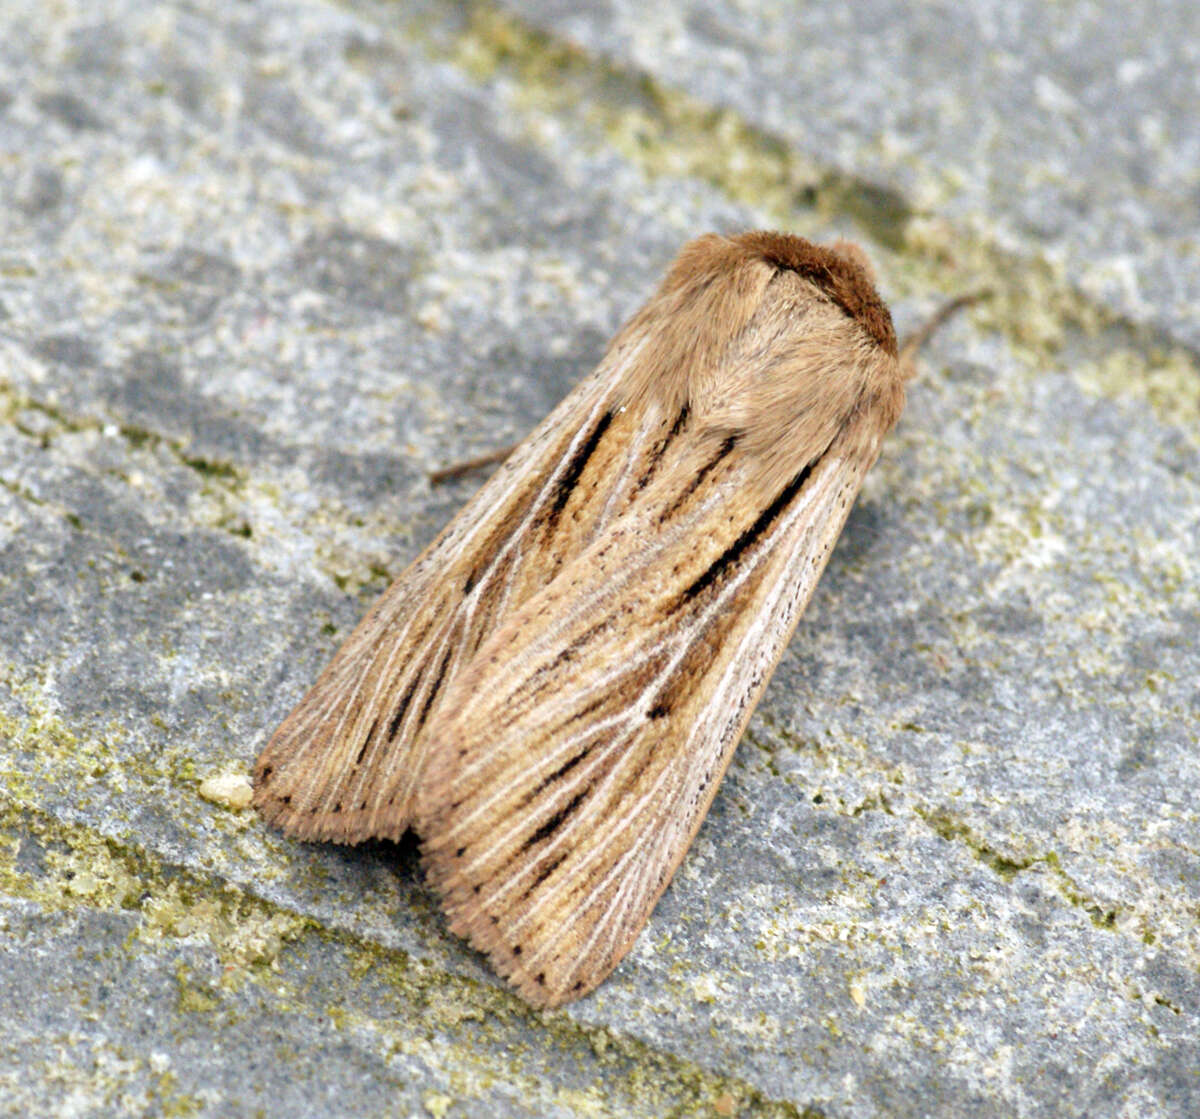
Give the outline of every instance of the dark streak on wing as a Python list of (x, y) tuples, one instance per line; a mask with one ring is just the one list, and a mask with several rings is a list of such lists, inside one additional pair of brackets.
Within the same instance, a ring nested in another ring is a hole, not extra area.
[(685, 403), (681, 408), (672, 427), (664, 437), (658, 442), (650, 456), (644, 470), (635, 483), (634, 491), (639, 492), (648, 484), (674, 440), (685, 428), (689, 415), (689, 406)]
[(524, 891), (523, 898), (527, 898), (543, 882), (569, 857), (564, 853), (549, 861), (547, 865), (537, 874), (528, 888)]
[(606, 411), (601, 417), (592, 433), (581, 447), (576, 451), (563, 475), (556, 485), (548, 522), (553, 524), (566, 505), (590, 458), (595, 451), (613, 418), (612, 411)]
[(373, 738), (378, 725), (378, 716), (372, 723), (365, 737), (355, 762), (355, 766), (360, 765), (370, 743)]
[[(586, 719), (596, 711), (612, 702), (613, 698), (612, 694), (601, 694), (599, 697), (577, 711), (571, 712), (557, 727), (554, 733), (559, 734), (565, 731), (574, 724)], [(560, 773), (571, 766), (567, 765)]]
[[(553, 661), (538, 668), (512, 693), (511, 698), (514, 703), (518, 701), (529, 702), (548, 686), (553, 686), (553, 672), (577, 656), (580, 650), (598, 634), (607, 629), (612, 624), (610, 619), (603, 616), (599, 622), (577, 637), (568, 645), (559, 651)], [(578, 716), (573, 716), (569, 722)]]
[[(587, 757), (590, 752), (589, 747), (583, 747), (566, 762), (561, 765), (555, 772), (547, 776), (525, 799), (526, 804), (530, 803), (538, 797), (549, 786), (564, 776), (573, 768)], [(600, 700), (595, 706), (605, 701)]]
[(701, 485), (707, 477), (725, 458), (735, 448), (737, 437), (732, 434), (722, 442), (716, 453), (697, 473), (695, 477), (681, 493), (677, 499), (659, 517), (660, 523), (664, 523), (673, 516), (684, 503)]
[(626, 777), (614, 796), (615, 802), (620, 803), (636, 789), (644, 774), (656, 762), (656, 751), (652, 749), (647, 749), (642, 751), (640, 763), (635, 771)]
[(548, 838), (564, 824), (571, 814), (592, 790), (585, 788), (533, 833), (524, 843), (518, 855), (523, 854), (536, 844)]
[(724, 574), (759, 537), (765, 533), (801, 490), (822, 456), (818, 456), (807, 464), (760, 515), (682, 594), (679, 601), (680, 605), (697, 596), (720, 579)]
[(418, 716), (415, 729), (419, 730), (424, 725), (430, 709), (444, 680), (447, 667), (454, 650), (454, 643), (448, 642), (435, 678)]
[[(524, 797), (521, 807), (526, 808), (539, 798), (549, 787), (561, 779), (592, 753), (592, 747), (585, 744), (555, 771), (547, 776), (532, 790)], [(610, 702), (611, 696), (603, 695), (582, 709), (569, 715), (555, 732), (560, 733), (573, 723), (588, 716), (596, 710)]]
[(558, 666), (573, 659), (583, 647), (597, 635), (607, 629), (611, 623), (606, 617), (602, 619), (576, 638), (560, 652), (553, 663), (546, 670), (541, 670), (535, 675), (534, 679), (543, 672)]
[(681, 433), (687, 422), (690, 413), (689, 406), (685, 403), (681, 408), (672, 427), (667, 436), (667, 443)]
[[(398, 732), (414, 693), (420, 681), (420, 677), (416, 676), (402, 697), (399, 705), (388, 725), (387, 736), (389, 740), (394, 739)], [(361, 753), (358, 762), (362, 760)]]

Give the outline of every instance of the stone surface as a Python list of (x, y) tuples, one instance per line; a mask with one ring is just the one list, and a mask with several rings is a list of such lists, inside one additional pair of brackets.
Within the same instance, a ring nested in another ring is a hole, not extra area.
[[(1094, 35), (1105, 8), (921, 10), (910, 22), (880, 4), (869, 36), (784, 27), (769, 7), (674, 6), (669, 18), (593, 5), (199, 5), (124, 0), (99, 8), (10, 2), (0, 20), (0, 464), (0, 1106), (15, 1114), (1186, 1116), (1200, 1111), (1200, 604), (1195, 557), (1200, 515), (1195, 233), (1195, 134), (1181, 138), (1194, 16)], [(697, 841), (632, 954), (597, 994), (557, 1014), (532, 1014), (444, 926), (409, 844), (348, 850), (289, 843), (222, 796), (368, 604), (471, 492), (471, 482), (431, 489), (427, 469), (519, 438), (588, 367), (687, 236), (764, 224), (864, 241), (903, 329), (951, 293), (986, 282), (994, 300), (942, 332)], [(1115, 292), (1075, 268), (1100, 243), (1119, 246), (1134, 287)], [(1039, 232), (1011, 186), (1038, 172), (1054, 236)], [(787, 108), (822, 95), (836, 130), (809, 133)], [(957, 55), (934, 16), (982, 28)], [(1115, 122), (1139, 140), (1116, 159), (1102, 147)], [(1060, 67), (1071, 26), (1096, 55)], [(970, 112), (952, 75), (978, 64)], [(1095, 93), (1114, 70), (1128, 98)], [(938, 168), (959, 188), (928, 194)]]
[(905, 219), (937, 215), (992, 241), (1045, 255), (1063, 270), (1063, 281), (1120, 315), (1151, 324), (1195, 348), (1200, 344), (1200, 324), (1194, 310), (1200, 299), (1200, 136), (1195, 107), (1200, 97), (1200, 8), (1186, 0), (1134, 7), (1113, 2), (1042, 4), (1029, 0), (980, 0), (958, 5), (876, 0), (867, 5), (796, 4), (786, 0), (685, 0), (664, 6), (622, 0), (500, 0), (504, 6), (550, 31), (691, 93), (705, 104), (731, 107), (822, 167), (833, 166), (895, 196)]

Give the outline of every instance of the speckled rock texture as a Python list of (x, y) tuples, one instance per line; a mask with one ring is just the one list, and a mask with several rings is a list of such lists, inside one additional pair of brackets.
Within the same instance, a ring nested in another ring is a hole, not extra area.
[(945, 217), (1009, 248), (1034, 251), (1061, 268), (1064, 281), (1113, 312), (1169, 331), (1200, 347), (1200, 241), (1196, 234), (1200, 205), (1200, 7), (1190, 0), (1134, 5), (981, 0), (960, 4), (913, 4), (898, 0), (871, 0), (866, 4), (797, 4), (789, 0), (685, 0), (660, 6), (632, 0), (501, 0), (503, 7), (599, 56), (647, 72), (713, 106), (728, 106), (820, 167), (832, 167), (871, 183), (907, 212)]
[[(1200, 342), (1198, 22), (1194, 4), (902, 4), (445, 2), (8, 3), (0, 19), (0, 1115), (437, 1116), (1193, 1116), (1200, 1112)], [(630, 956), (596, 994), (558, 1013), (532, 1013), (445, 927), (410, 841), (348, 850), (286, 841), (239, 804), (253, 756), (371, 601), (437, 531), (476, 483), (430, 487), (428, 469), (519, 439), (586, 370), (690, 235), (761, 226), (862, 242), (904, 332), (950, 295), (988, 286), (993, 297), (942, 331), (691, 852)]]

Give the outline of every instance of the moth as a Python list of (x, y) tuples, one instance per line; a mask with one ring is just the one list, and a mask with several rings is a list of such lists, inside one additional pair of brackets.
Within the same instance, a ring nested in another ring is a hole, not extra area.
[(900, 350), (864, 252), (846, 241), (823, 247), (784, 233), (752, 232), (736, 236), (705, 235), (683, 247), (652, 299), (616, 334), (599, 366), (558, 405), (370, 610), (260, 754), (254, 772), (254, 802), (267, 820), (298, 839), (353, 843), (417, 830), (428, 879), (442, 900), (452, 930), (480, 950), (528, 1002), (556, 1006), (595, 989), (629, 950), (698, 831), (744, 728), (810, 597), (883, 438), (900, 416), (917, 341)]

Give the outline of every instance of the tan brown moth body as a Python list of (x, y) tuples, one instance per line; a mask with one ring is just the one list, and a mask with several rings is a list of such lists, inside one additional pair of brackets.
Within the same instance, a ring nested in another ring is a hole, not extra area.
[(752, 233), (730, 238), (708, 235), (685, 246), (655, 295), (616, 336), (597, 370), (572, 391), (368, 613), (264, 750), (255, 769), (255, 803), (269, 820), (299, 838), (352, 843), (417, 830), (430, 880), (442, 898), (453, 929), (483, 951), (527, 1000), (555, 1006), (594, 989), (629, 950), (701, 823), (746, 723), (812, 592), (883, 437), (902, 411), (906, 369), (862, 251), (843, 242), (826, 249), (781, 233)]

